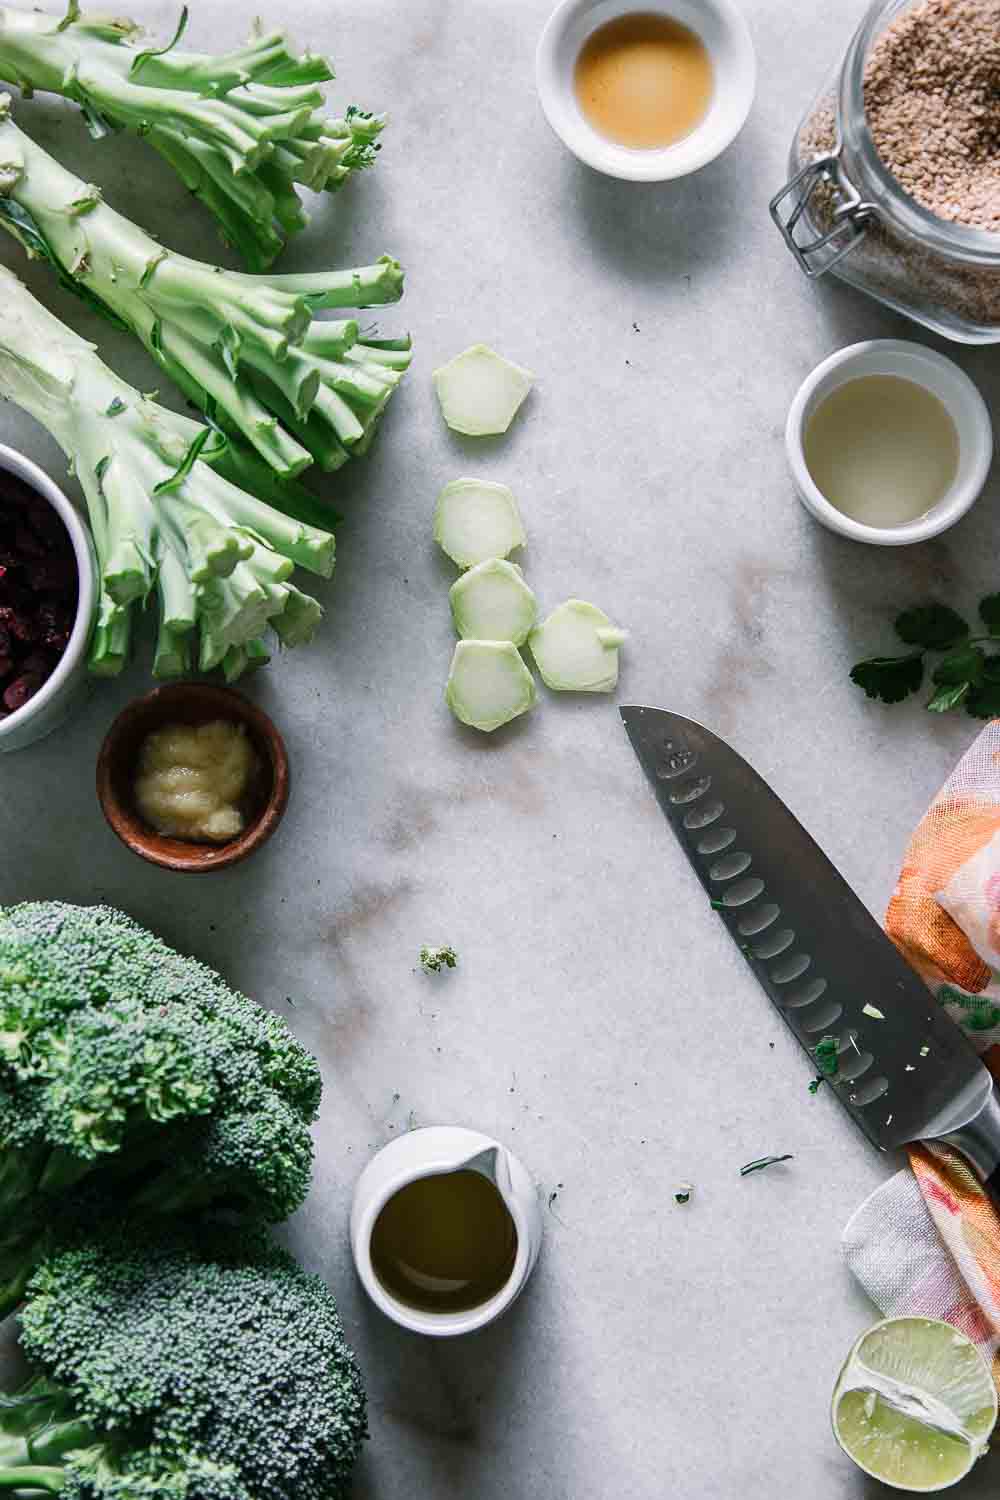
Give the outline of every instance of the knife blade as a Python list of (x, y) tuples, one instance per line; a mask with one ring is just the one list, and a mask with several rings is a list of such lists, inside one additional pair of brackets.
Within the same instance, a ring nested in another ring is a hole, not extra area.
[(1000, 1106), (995, 1099), (992, 1079), (964, 1034), (935, 1000), (825, 854), (761, 776), (728, 744), (697, 722), (661, 709), (631, 705), (620, 710), (631, 743), (668, 821), (721, 920), (781, 1016), (816, 1065), (817, 1043), (835, 1036), (837, 1071), (828, 1081), (863, 1133), (882, 1151), (919, 1140), (946, 1140), (963, 1151), (995, 1198), (1000, 1184)]

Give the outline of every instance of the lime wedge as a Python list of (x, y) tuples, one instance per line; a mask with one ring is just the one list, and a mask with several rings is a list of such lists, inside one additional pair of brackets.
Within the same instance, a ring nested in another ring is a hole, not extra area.
[(832, 1401), (832, 1423), (838, 1443), (862, 1470), (890, 1487), (914, 1493), (933, 1493), (947, 1488), (962, 1479), (985, 1452), (998, 1415), (998, 1395), (988, 1367), (975, 1345), (949, 1323), (918, 1317), (900, 1317), (884, 1321), (863, 1334), (854, 1345), (837, 1380)]

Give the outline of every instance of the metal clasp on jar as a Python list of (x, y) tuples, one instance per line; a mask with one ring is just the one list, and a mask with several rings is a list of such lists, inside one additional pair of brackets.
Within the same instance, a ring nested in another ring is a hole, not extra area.
[[(875, 205), (864, 201), (842, 171), (839, 149), (808, 164), (775, 195), (770, 204), (771, 216), (801, 268), (809, 278), (818, 278), (830, 270), (857, 245), (867, 231), (869, 220), (877, 214)], [(820, 233), (818, 223), (806, 213), (820, 184), (825, 184), (830, 193), (829, 230)], [(795, 230), (801, 225), (806, 229), (809, 237), (799, 240)]]

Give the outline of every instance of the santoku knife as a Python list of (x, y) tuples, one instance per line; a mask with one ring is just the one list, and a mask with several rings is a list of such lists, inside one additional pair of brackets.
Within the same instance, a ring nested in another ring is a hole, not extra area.
[(934, 999), (813, 839), (754, 769), (719, 737), (694, 721), (660, 709), (630, 705), (620, 711), (631, 742), (667, 818), (718, 914), (784, 1021), (816, 1063), (818, 1042), (835, 1037), (837, 1070), (828, 1081), (863, 1132), (882, 1151), (920, 1140), (943, 1140), (961, 1150), (1000, 1207), (1000, 1111), (990, 1075), (959, 1028)]

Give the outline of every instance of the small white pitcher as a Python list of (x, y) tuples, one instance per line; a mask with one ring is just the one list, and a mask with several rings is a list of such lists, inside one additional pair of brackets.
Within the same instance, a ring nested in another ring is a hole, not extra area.
[[(358, 1181), (353, 1201), (350, 1230), (352, 1251), (358, 1274), (370, 1298), (391, 1320), (412, 1331), (438, 1337), (450, 1337), (474, 1331), (494, 1321), (513, 1303), (523, 1289), (539, 1256), (542, 1238), (542, 1220), (535, 1186), (522, 1163), (498, 1142), (481, 1133), (461, 1127), (435, 1126), (414, 1130), (394, 1140), (371, 1160)], [(371, 1258), (371, 1238), (378, 1216), (389, 1199), (410, 1183), (423, 1178), (462, 1170), (476, 1171), (493, 1183), (511, 1215), (517, 1234), (516, 1258), (508, 1281), (492, 1298), (473, 1308), (458, 1312), (429, 1312), (408, 1306), (388, 1292), (376, 1275)]]

